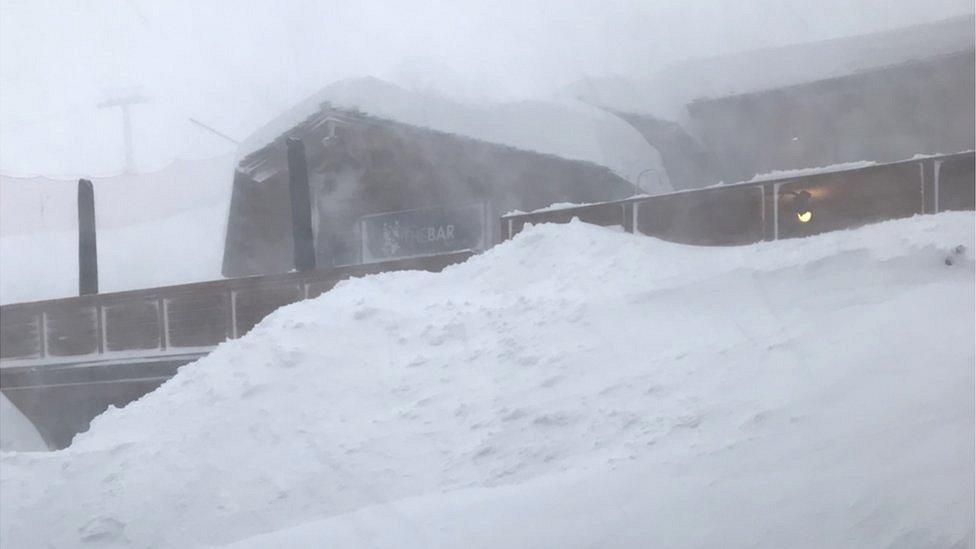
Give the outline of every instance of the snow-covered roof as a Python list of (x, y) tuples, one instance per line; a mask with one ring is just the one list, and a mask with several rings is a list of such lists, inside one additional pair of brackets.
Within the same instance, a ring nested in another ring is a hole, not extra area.
[(754, 51), (728, 56), (701, 59), (677, 65), (661, 73), (660, 79), (681, 81), (694, 92), (695, 98), (714, 98), (794, 85), (842, 76), (862, 71), (974, 49), (974, 17), (966, 16), (883, 32)]
[(673, 64), (647, 79), (641, 77), (587, 78), (573, 84), (566, 93), (591, 103), (631, 112), (644, 112), (672, 118), (680, 118), (685, 105), (697, 99), (710, 99), (796, 85), (843, 76), (893, 65), (974, 50), (976, 18), (969, 15), (887, 31), (750, 51), (728, 55), (693, 59)]
[[(631, 126), (611, 113), (574, 100), (531, 100), (503, 103), (466, 104), (438, 95), (409, 91), (373, 77), (339, 81), (308, 98), (258, 130), (243, 142), (238, 152), (239, 160), (263, 147), (320, 110), (322, 103), (329, 102), (335, 107), (353, 109), (378, 117), (416, 126), (509, 146), (524, 150), (590, 162), (607, 167), (626, 180), (632, 181), (642, 171), (651, 167), (665, 174), (658, 152)], [(666, 192), (671, 188), (664, 176), (661, 182), (645, 180), (648, 192)]]

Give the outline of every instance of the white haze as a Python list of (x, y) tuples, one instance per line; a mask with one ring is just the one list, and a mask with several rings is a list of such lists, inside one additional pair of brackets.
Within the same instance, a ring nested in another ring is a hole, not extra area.
[(583, 76), (646, 77), (682, 59), (872, 32), (973, 12), (970, 0), (913, 0), (894, 3), (884, 0), (759, 0), (645, 1), (517, 0), (493, 2), (449, 1), (192, 1), (104, 0), (46, 1), (2, 0), (0, 4), (0, 171), (9, 174), (101, 174), (118, 172), (123, 167), (119, 109), (96, 109), (96, 104), (121, 89), (137, 87), (152, 100), (133, 109), (137, 169), (154, 170), (178, 158), (213, 156), (231, 151), (234, 146), (188, 123), (194, 117), (240, 139), (298, 101), (338, 79), (372, 75), (414, 90), (439, 93), (470, 102), (548, 97)]

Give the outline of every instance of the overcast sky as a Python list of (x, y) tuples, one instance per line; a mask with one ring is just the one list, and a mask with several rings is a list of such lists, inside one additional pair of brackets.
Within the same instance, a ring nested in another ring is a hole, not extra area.
[(470, 101), (544, 97), (583, 75), (644, 77), (681, 59), (864, 33), (972, 13), (972, 0), (621, 0), (407, 1), (217, 0), (0, 0), (0, 171), (7, 173), (77, 174), (114, 172), (122, 168), (120, 116), (117, 109), (97, 109), (95, 104), (122, 88), (138, 87), (152, 102), (134, 108), (138, 168), (155, 169), (178, 157), (207, 156), (229, 150), (229, 145), (191, 126), (187, 119), (194, 116), (240, 139), (293, 103), (337, 79), (371, 74), (410, 87), (432, 89)]

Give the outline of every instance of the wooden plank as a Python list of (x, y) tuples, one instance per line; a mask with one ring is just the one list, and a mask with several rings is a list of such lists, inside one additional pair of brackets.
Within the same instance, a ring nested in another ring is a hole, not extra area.
[(61, 304), (62, 306), (45, 312), (46, 316), (46, 333), (48, 356), (75, 356), (92, 354), (97, 352), (99, 335), (97, 320), (97, 308), (92, 305), (81, 304), (75, 306)]
[(763, 186), (756, 185), (710, 189), (706, 192), (692, 193), (680, 193), (647, 199), (637, 204), (637, 230), (642, 234), (657, 237), (674, 242), (698, 245), (739, 245), (757, 242), (763, 239)]
[(40, 322), (40, 314), (35, 311), (21, 311), (4, 312), (0, 317), (0, 358), (6, 359), (17, 358), (33, 358), (40, 357), (43, 352), (42, 348)]
[(281, 307), (301, 300), (304, 296), (304, 289), (300, 284), (270, 285), (263, 287), (255, 287), (235, 292), (235, 305), (237, 333), (238, 338), (249, 331), (270, 313)]
[(208, 292), (179, 295), (166, 299), (169, 334), (169, 345), (173, 347), (196, 347), (215, 346), (232, 335), (229, 324), (230, 316), (228, 309), (228, 302), (224, 293)]
[(972, 155), (967, 155), (949, 158), (940, 163), (938, 182), (939, 189), (938, 200), (938, 211), (967, 210), (976, 209), (976, 158)]
[(162, 341), (162, 331), (159, 319), (158, 300), (134, 300), (132, 301), (104, 306), (105, 332), (106, 351), (142, 350), (159, 349)]

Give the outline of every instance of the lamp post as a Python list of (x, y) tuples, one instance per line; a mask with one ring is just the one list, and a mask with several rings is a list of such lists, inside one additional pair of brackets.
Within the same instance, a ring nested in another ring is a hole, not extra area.
[(803, 190), (801, 191), (788, 191), (783, 194), (788, 195), (793, 197), (793, 212), (799, 222), (805, 224), (809, 222), (813, 219), (812, 203), (812, 196), (810, 192)]
[(641, 177), (645, 174), (649, 172), (653, 172), (657, 178), (659, 184), (661, 181), (660, 173), (653, 167), (649, 167), (640, 172), (637, 176), (634, 183), (635, 195), (643, 191), (639, 185)]

